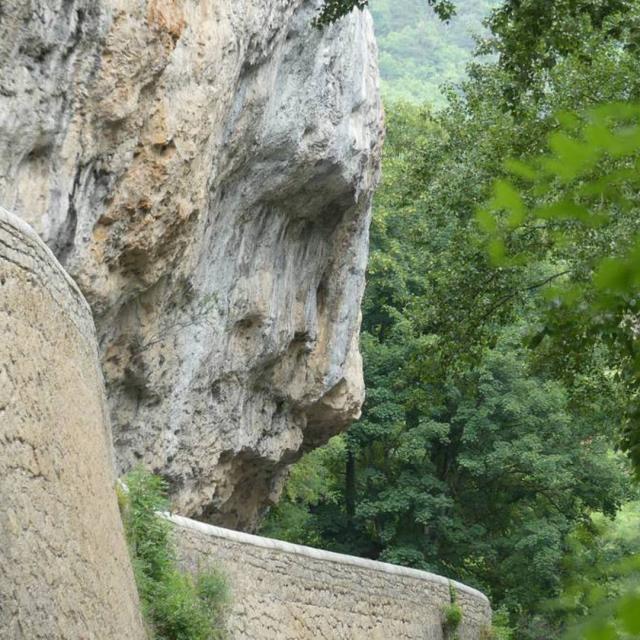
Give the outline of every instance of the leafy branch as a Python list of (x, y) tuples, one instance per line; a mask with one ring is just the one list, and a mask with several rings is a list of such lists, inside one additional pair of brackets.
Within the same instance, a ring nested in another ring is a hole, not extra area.
[[(324, 5), (315, 19), (316, 26), (321, 27), (332, 24), (355, 9), (363, 10), (368, 4), (370, 0), (325, 0)], [(455, 14), (455, 4), (450, 0), (426, 0), (428, 5), (433, 9), (436, 14), (441, 20), (446, 21), (450, 20)]]

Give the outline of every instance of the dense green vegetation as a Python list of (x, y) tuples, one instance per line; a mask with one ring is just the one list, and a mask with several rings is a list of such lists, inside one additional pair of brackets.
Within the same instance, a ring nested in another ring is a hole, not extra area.
[(443, 85), (447, 83), (459, 83), (466, 75), (466, 67), (477, 44), (474, 38), (486, 34), (483, 24), (491, 9), (497, 6), (498, 0), (459, 0), (455, 3), (431, 2), (424, 0), (348, 0), (336, 0), (326, 3), (320, 22), (324, 24), (331, 22), (352, 8), (368, 5), (373, 16), (379, 51), (379, 64), (383, 97), (390, 101), (404, 100), (419, 103), (428, 101), (431, 105), (441, 107), (446, 103)]
[(151, 636), (156, 640), (221, 640), (226, 637), (224, 629), (224, 614), (229, 598), (226, 580), (220, 572), (212, 568), (198, 574), (195, 578), (179, 569), (170, 523), (157, 513), (167, 510), (166, 485), (162, 479), (138, 468), (126, 476), (123, 487), (119, 492), (119, 501), (143, 611)]
[[(444, 573), (485, 589), (496, 605), (508, 608), (520, 637), (554, 637), (562, 617), (558, 611), (546, 612), (545, 601), (572, 578), (559, 568), (572, 561), (569, 540), (595, 512), (613, 516), (628, 494), (630, 479), (623, 460), (611, 453), (619, 394), (618, 384), (605, 376), (585, 375), (571, 388), (540, 367), (523, 342), (543, 311), (531, 292), (514, 310), (501, 309), (474, 331), (470, 328), (510, 290), (504, 284), (478, 292), (477, 278), (491, 272), (473, 216), (473, 184), (468, 173), (453, 181), (454, 168), (433, 158), (436, 146), (442, 145), (441, 131), (428, 112), (406, 107), (388, 111), (387, 172), (376, 208), (362, 338), (368, 396), (363, 419), (327, 448), (311, 454), (294, 470), (286, 500), (275, 509), (268, 523), (267, 534)], [(412, 139), (422, 151), (429, 149), (430, 193), (421, 192), (419, 200), (408, 197), (425, 180), (413, 154)], [(438, 213), (438, 204), (451, 188), (459, 207), (470, 198), (467, 218), (447, 221), (449, 208)], [(544, 265), (530, 272), (531, 283), (546, 279), (550, 267)], [(471, 298), (479, 308), (462, 306)], [(589, 400), (595, 387), (602, 396)]]
[[(633, 563), (614, 564), (639, 550), (637, 536), (618, 535), (633, 517), (625, 503), (637, 497), (630, 461), (640, 469), (638, 320), (640, 205), (640, 113), (633, 103), (640, 100), (640, 7), (633, 2), (599, 0), (505, 1), (490, 19), (491, 34), (482, 46), (494, 59), (470, 66), (468, 78), (442, 111), (406, 104), (388, 104), (384, 176), (375, 204), (362, 339), (368, 397), (361, 420), (323, 449), (308, 455), (294, 470), (281, 503), (272, 512), (264, 530), (270, 535), (440, 572), (483, 588), (501, 613), (497, 636), (527, 640), (556, 638), (591, 613), (605, 612), (577, 637), (629, 638), (640, 632), (638, 596), (626, 583), (637, 575)], [(625, 520), (613, 519), (622, 507)]]
[(456, 4), (456, 14), (446, 21), (438, 20), (433, 11), (426, 9), (424, 0), (372, 0), (370, 6), (373, 16), (379, 51), (379, 58), (382, 92), (386, 101), (409, 101), (417, 103), (429, 102), (432, 106), (441, 107), (446, 104), (444, 85), (458, 83), (466, 77), (466, 67), (476, 46), (475, 36), (486, 35), (482, 23), (498, 0), (459, 0)]

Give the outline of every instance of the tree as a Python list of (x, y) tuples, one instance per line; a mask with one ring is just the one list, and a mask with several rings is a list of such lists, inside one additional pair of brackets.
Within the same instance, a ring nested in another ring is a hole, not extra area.
[[(636, 471), (640, 473), (640, 339), (637, 305), (640, 294), (640, 181), (637, 170), (640, 159), (640, 105), (631, 103), (603, 104), (582, 113), (565, 113), (558, 117), (562, 127), (548, 138), (549, 151), (527, 162), (512, 161), (506, 166), (527, 185), (519, 189), (516, 182), (498, 181), (489, 208), (479, 214), (480, 221), (492, 238), (491, 252), (497, 265), (515, 261), (525, 264), (543, 253), (545, 258), (572, 253), (572, 259), (565, 257), (562, 278), (545, 292), (549, 303), (544, 324), (532, 343), (537, 347), (547, 339), (547, 354), (554, 353), (552, 360), (563, 362), (563, 375), (573, 377), (582, 370), (585, 352), (606, 354), (602, 364), (624, 389), (627, 411), (622, 433), (622, 448), (627, 451)], [(578, 627), (576, 635), (607, 639), (629, 638), (640, 632), (640, 556), (625, 559), (623, 568), (635, 578), (620, 597), (606, 600), (592, 620)], [(591, 601), (602, 600), (602, 594), (587, 584)], [(546, 246), (534, 241), (530, 231), (547, 237)], [(589, 254), (582, 253), (584, 244), (589, 245)]]
[(544, 353), (566, 375), (573, 376), (582, 369), (586, 353), (606, 353), (605, 367), (624, 385), (628, 408), (622, 443), (636, 467), (640, 470), (640, 356), (637, 307), (640, 294), (640, 182), (637, 169), (640, 156), (640, 104), (614, 103), (600, 106), (578, 115), (565, 113), (560, 116), (561, 128), (549, 137), (549, 152), (528, 162), (511, 161), (507, 165), (524, 186), (520, 190), (513, 182), (501, 180), (496, 183), (489, 209), (480, 213), (480, 222), (493, 238), (490, 246), (494, 260), (501, 265), (512, 263), (524, 264), (535, 259), (551, 259), (563, 265), (554, 284), (545, 287), (547, 310), (541, 326), (531, 342), (536, 348), (546, 339), (549, 343)]
[[(325, 0), (325, 1), (316, 21), (319, 26), (329, 25), (335, 22), (355, 9), (363, 9), (369, 4), (369, 0)], [(455, 14), (455, 4), (450, 0), (426, 0), (427, 4), (432, 7), (438, 17), (443, 20), (448, 20)]]
[(386, 102), (404, 100), (419, 104), (426, 101), (438, 109), (447, 105), (443, 85), (461, 82), (466, 76), (466, 66), (471, 60), (476, 44), (475, 37), (486, 32), (482, 23), (499, 0), (456, 0), (456, 14), (448, 21), (434, 19), (433, 11), (427, 10), (425, 0), (376, 0), (370, 5), (379, 53), (379, 65), (383, 98)]
[(498, 65), (511, 76), (511, 83), (506, 88), (513, 98), (514, 91), (541, 88), (540, 80), (559, 62), (577, 52), (587, 61), (590, 57), (589, 51), (584, 45), (584, 39), (595, 32), (606, 38), (619, 39), (620, 22), (610, 22), (611, 17), (619, 18), (634, 11), (634, 2), (630, 0), (555, 0), (551, 2), (544, 0), (505, 0), (491, 15), (489, 22), (491, 34), (479, 52), (499, 55)]

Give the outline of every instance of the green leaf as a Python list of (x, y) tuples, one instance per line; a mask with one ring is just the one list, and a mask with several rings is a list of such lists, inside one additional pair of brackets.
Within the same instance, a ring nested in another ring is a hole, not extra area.
[(487, 209), (479, 209), (476, 214), (476, 219), (481, 230), (488, 234), (492, 234), (496, 232), (498, 227), (496, 217)]
[(640, 635), (640, 594), (631, 594), (624, 597), (618, 607), (617, 613), (624, 631), (631, 634)]
[(602, 622), (589, 627), (585, 630), (583, 638), (585, 640), (618, 640), (618, 635), (612, 625), (607, 622)]
[(509, 159), (505, 161), (505, 169), (509, 172), (516, 176), (532, 182), (536, 180), (538, 176), (538, 173), (534, 167), (520, 160), (514, 159)]
[(548, 220), (566, 220), (575, 219), (590, 225), (595, 224), (600, 225), (600, 218), (592, 213), (588, 208), (569, 199), (564, 199), (557, 202), (534, 209), (533, 214), (534, 217)]
[(508, 224), (512, 228), (519, 225), (524, 220), (526, 209), (523, 201), (520, 195), (514, 186), (509, 182), (505, 180), (497, 180), (494, 185), (494, 195), (492, 201), (492, 205), (498, 210), (503, 209), (509, 212)]
[(629, 274), (623, 263), (619, 259), (611, 258), (605, 258), (599, 265), (594, 275), (593, 281), (596, 288), (602, 291), (608, 290), (617, 291), (626, 291), (629, 286)]
[(494, 239), (489, 243), (488, 248), (489, 255), (493, 264), (498, 266), (506, 264), (506, 251), (504, 242), (500, 239)]

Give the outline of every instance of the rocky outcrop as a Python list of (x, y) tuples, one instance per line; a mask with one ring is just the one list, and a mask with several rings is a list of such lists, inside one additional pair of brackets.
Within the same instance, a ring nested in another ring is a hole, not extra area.
[(261, 509), (277, 495), (286, 468), (304, 448), (318, 445), (358, 416), (363, 395), (360, 357), (357, 345), (371, 194), (377, 174), (381, 127), (374, 39), (369, 15), (358, 11), (322, 32), (311, 25), (317, 0), (3, 0), (0, 15), (0, 202), (30, 222), (78, 283), (94, 312), (108, 392), (119, 471), (141, 461), (170, 479), (176, 511), (233, 526), (252, 528)]
[(109, 426), (91, 312), (81, 294), (47, 248), (24, 223), (0, 208), (0, 633), (1, 639), (62, 640), (77, 638), (113, 640), (146, 638), (114, 491), (115, 480)]

